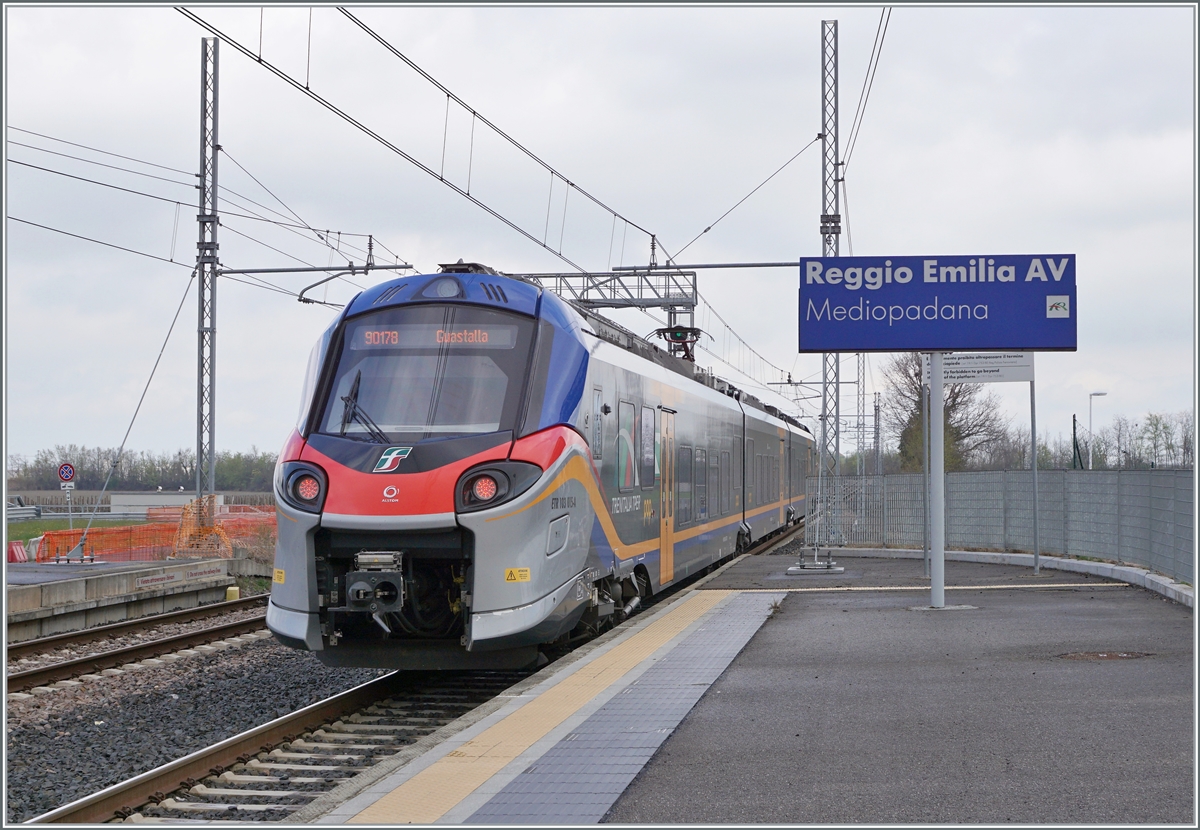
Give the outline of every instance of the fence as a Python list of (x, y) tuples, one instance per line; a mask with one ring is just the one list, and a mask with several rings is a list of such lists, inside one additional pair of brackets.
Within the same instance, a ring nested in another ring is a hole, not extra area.
[[(1194, 585), (1194, 475), (1192, 470), (1138, 470), (1112, 471), (1038, 470), (1039, 546), (1042, 553), (1102, 559), (1137, 565)], [(925, 488), (922, 474), (807, 479), (806, 543), (824, 546), (845, 545), (923, 548), (925, 541)], [(946, 475), (946, 548), (1033, 552), (1034, 541), (1032, 484), (1030, 470), (950, 473)]]
[[(112, 528), (94, 528), (88, 532), (84, 554), (110, 561), (141, 561), (163, 559), (175, 553), (175, 538), (178, 528), (177, 524), (142, 524)], [(81, 527), (74, 530), (46, 531), (37, 547), (36, 562), (54, 561), (59, 557), (66, 557), (80, 542), (85, 528)]]
[[(259, 558), (273, 550), (276, 528), (275, 512), (265, 507), (234, 505), (216, 506), (208, 495), (206, 508), (212, 521), (204, 522), (204, 512), (193, 503), (185, 508), (150, 508), (167, 513), (151, 523), (109, 528), (93, 527), (87, 534), (83, 555), (100, 558), (106, 561), (144, 561), (161, 560), (173, 555), (230, 557), (235, 546), (247, 549)], [(86, 520), (81, 520), (78, 529), (46, 531), (35, 546), (37, 562), (56, 561), (75, 550), (82, 538)]]

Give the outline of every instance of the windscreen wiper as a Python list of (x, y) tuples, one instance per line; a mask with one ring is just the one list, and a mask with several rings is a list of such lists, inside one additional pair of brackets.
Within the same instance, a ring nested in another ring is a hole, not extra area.
[(382, 430), (370, 417), (357, 402), (361, 379), (361, 368), (357, 373), (349, 394), (340, 398), (344, 403), (340, 432), (341, 436), (345, 436), (348, 425), (353, 420), (357, 420), (366, 430), (374, 442), (388, 444), (388, 439)]

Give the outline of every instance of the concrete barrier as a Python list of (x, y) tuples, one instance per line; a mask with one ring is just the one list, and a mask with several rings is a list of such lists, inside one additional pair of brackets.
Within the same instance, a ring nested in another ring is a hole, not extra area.
[(7, 641), (13, 643), (147, 615), (195, 607), (202, 604), (223, 601), (226, 588), (236, 583), (230, 560), (207, 560), (173, 564), (161, 563), (150, 567), (37, 584), (7, 586), (6, 594)]

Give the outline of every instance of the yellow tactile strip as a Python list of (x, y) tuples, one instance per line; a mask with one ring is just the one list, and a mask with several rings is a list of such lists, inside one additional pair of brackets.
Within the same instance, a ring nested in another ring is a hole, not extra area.
[(348, 823), (373, 824), (433, 823), (556, 727), (711, 609), (733, 591), (700, 591), (622, 643), (588, 663), (511, 714), (411, 778), (350, 819)]

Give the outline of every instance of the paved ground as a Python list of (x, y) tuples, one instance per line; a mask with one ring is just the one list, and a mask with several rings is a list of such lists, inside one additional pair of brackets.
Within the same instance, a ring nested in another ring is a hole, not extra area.
[(61, 563), (7, 563), (5, 572), (6, 584), (13, 585), (40, 584), (117, 573), (160, 568), (207, 560), (177, 558), (179, 559), (125, 562)]
[[(1036, 577), (1019, 567), (946, 562), (946, 605), (974, 605), (973, 610), (913, 611), (929, 603), (928, 591), (792, 592), (618, 799), (604, 820), (623, 823), (1194, 823), (1194, 618), (1191, 610), (1140, 588), (1103, 586), (1104, 580), (1076, 573), (1046, 572)], [(785, 577), (792, 556), (757, 556), (742, 561), (706, 587), (744, 589), (929, 586), (919, 560), (844, 559), (845, 575)], [(1085, 584), (1091, 587), (1060, 589), (1032, 587), (1063, 583)], [(949, 590), (956, 585), (993, 586), (969, 591)]]

